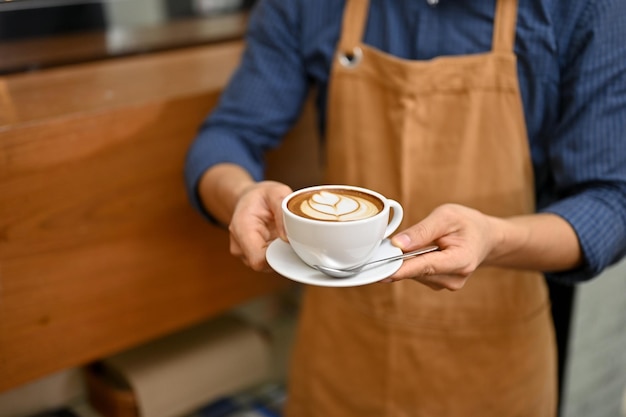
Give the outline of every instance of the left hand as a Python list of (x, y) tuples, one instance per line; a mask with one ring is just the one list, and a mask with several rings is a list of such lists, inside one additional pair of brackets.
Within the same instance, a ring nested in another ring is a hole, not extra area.
[(499, 223), (497, 219), (470, 208), (455, 204), (446, 204), (436, 208), (433, 212), (420, 222), (397, 234), (392, 239), (392, 243), (406, 252), (434, 243), (440, 247), (440, 251), (433, 252), (407, 260), (395, 274), (382, 282), (389, 282), (410, 278), (422, 283), (436, 290), (446, 289), (454, 291), (461, 289), (475, 270), (491, 254), (499, 239)]

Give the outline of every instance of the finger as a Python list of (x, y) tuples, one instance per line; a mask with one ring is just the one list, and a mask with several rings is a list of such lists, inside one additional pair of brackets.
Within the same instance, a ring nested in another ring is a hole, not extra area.
[(445, 287), (436, 282), (433, 282), (425, 280), (413, 279), (418, 283), (424, 285), (430, 288), (431, 290), (436, 291), (441, 291), (447, 288), (445, 288)]
[(468, 280), (457, 276), (438, 275), (436, 276), (424, 277), (420, 277), (412, 278), (416, 281), (422, 284), (426, 285), (432, 289), (438, 291), (444, 290), (453, 291), (458, 291), (462, 289), (467, 281)]
[(237, 240), (231, 232), (230, 239), (230, 254), (239, 259), (245, 266), (250, 267), (250, 263), (246, 257), (244, 252), (241, 247), (242, 246), (238, 244)]
[(410, 251), (427, 245), (437, 241), (441, 237), (451, 233), (454, 229), (454, 221), (452, 217), (446, 214), (444, 210), (435, 210), (420, 222), (398, 233), (391, 239), (391, 243), (404, 251)]
[(288, 241), (284, 225), (284, 221), (282, 209), (282, 204), (283, 198), (278, 198), (275, 200), (270, 208), (273, 216), (276, 229), (276, 232), (281, 239), (286, 242)]
[(415, 258), (411, 258), (404, 261), (399, 269), (390, 277), (394, 280), (408, 279), (413, 279), (417, 277), (423, 277), (434, 276), (440, 274), (437, 265), (443, 261), (435, 259), (433, 260), (435, 253), (428, 253)]
[[(414, 278), (410, 278), (417, 282), (425, 285), (436, 291), (439, 291), (444, 289), (444, 287), (438, 283), (436, 282), (432, 282), (428, 280), (419, 280)], [(389, 277), (382, 280), (378, 281), (378, 283), (387, 284), (401, 281), (404, 279), (402, 278), (395, 278), (395, 276), (393, 277)]]
[[(231, 236), (231, 254), (240, 257), (245, 264), (255, 271), (262, 271), (268, 268), (265, 258), (266, 249), (272, 238), (264, 225), (259, 222), (257, 218), (252, 220), (242, 222), (236, 227), (231, 224), (229, 228)], [(250, 225), (246, 224), (248, 221)]]
[(243, 258), (243, 252), (240, 246), (232, 233), (231, 232), (230, 237), (229, 250), (231, 255), (232, 255), (239, 258)]
[(460, 276), (452, 275), (439, 275), (441, 274), (432, 275), (402, 276), (393, 274), (395, 275), (389, 278), (394, 282), (406, 279), (410, 279), (426, 286), (435, 291), (447, 290), (452, 291), (457, 291), (463, 288), (467, 280), (467, 279)]
[(413, 279), (422, 284), (426, 285), (432, 289), (436, 291), (446, 290), (454, 292), (462, 289), (467, 281), (467, 280), (460, 277), (454, 276), (436, 276), (432, 277), (418, 277)]
[(448, 289), (446, 290), (456, 291), (462, 289), (473, 270), (469, 271), (463, 262), (459, 262), (454, 250), (446, 250), (438, 252), (433, 252), (422, 256), (405, 261), (399, 270), (389, 278), (394, 280), (411, 279), (415, 280), (435, 290)]

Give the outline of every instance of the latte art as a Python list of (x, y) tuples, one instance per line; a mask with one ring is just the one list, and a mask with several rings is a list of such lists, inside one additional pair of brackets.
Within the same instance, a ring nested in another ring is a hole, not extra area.
[(351, 221), (363, 219), (373, 216), (380, 212), (381, 208), (372, 201), (371, 197), (367, 198), (357, 195), (347, 194), (344, 192), (337, 193), (329, 190), (322, 190), (318, 192), (310, 194), (307, 198), (301, 201), (299, 211), (305, 216), (314, 219), (332, 221)]
[(383, 240), (389, 237), (401, 224), (404, 212), (403, 208), (397, 201), (387, 198), (375, 191), (356, 186), (335, 184), (327, 184), (302, 188), (291, 193), (282, 199), (281, 207), (284, 230), (290, 246), (300, 259), (309, 266), (319, 265), (338, 268), (347, 268), (362, 264), (371, 258)]

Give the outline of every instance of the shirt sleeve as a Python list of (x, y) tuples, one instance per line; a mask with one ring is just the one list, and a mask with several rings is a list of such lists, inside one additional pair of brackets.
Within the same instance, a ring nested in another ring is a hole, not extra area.
[(246, 36), (246, 46), (241, 63), (221, 95), (217, 106), (202, 125), (186, 156), (185, 167), (185, 181), (189, 197), (193, 206), (210, 219), (209, 215), (202, 206), (197, 190), (198, 183), (204, 172), (214, 165), (223, 162), (235, 163), (243, 167), (257, 180), (263, 179), (264, 170), (264, 152), (278, 145), (285, 134), (297, 119), (309, 89), (309, 84), (299, 48), (299, 23), (298, 2), (294, 0), (259, 0), (252, 11)]
[(587, 280), (597, 275), (605, 268), (621, 259), (626, 252), (626, 27), (622, 22), (626, 12), (626, 2), (620, 1), (591, 2), (580, 21), (561, 63), (561, 105), (559, 122), (549, 145), (549, 159), (559, 200), (542, 210), (560, 215), (572, 225), (578, 236), (585, 259), (584, 265), (578, 270), (548, 274), (549, 278), (572, 283)]

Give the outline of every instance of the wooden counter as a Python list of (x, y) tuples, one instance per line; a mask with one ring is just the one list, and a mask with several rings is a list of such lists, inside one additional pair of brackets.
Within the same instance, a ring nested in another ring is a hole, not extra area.
[[(229, 255), (227, 233), (206, 223), (188, 204), (183, 184), (183, 158), (199, 124), (214, 104), (240, 58), (242, 42), (234, 41), (224, 43), (0, 77), (0, 392), (60, 369), (77, 366), (206, 319), (244, 301), (292, 285), (278, 275), (253, 273)], [(292, 175), (284, 160), (313, 173), (316, 168), (309, 157), (316, 147), (302, 152), (303, 141), (289, 141), (286, 147), (271, 157), (271, 175), (286, 180), (296, 187), (314, 181), (311, 176)], [(315, 141), (315, 129), (310, 107), (292, 135), (311, 144)]]

